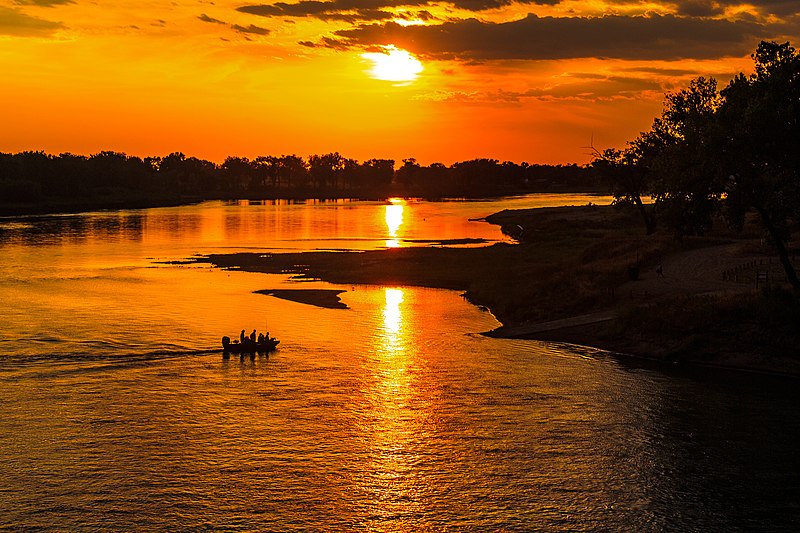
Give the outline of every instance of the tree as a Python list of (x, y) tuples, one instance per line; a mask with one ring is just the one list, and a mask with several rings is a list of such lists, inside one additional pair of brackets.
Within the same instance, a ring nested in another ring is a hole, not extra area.
[(302, 158), (296, 155), (282, 155), (278, 160), (279, 170), (279, 174), (286, 183), (286, 186), (290, 188), (293, 187), (303, 188), (307, 186), (309, 177), (307, 165)]
[(310, 177), (313, 185), (318, 189), (322, 187), (338, 188), (340, 179), (345, 163), (345, 158), (336, 152), (320, 155), (313, 155), (309, 157), (308, 165)]
[(747, 212), (753, 210), (757, 213), (775, 248), (791, 285), (800, 291), (800, 281), (789, 257), (787, 242), (790, 235), (790, 221), (800, 222), (800, 55), (787, 43), (761, 42), (752, 57), (755, 62), (755, 73), (749, 76), (739, 74), (718, 94), (714, 79), (697, 78), (686, 89), (666, 96), (664, 110), (649, 132), (643, 133), (624, 150), (608, 150), (596, 156), (593, 165), (606, 175), (618, 201), (629, 201), (638, 206), (650, 233), (654, 226), (641, 201), (642, 195), (649, 194), (654, 198), (659, 219), (674, 229), (677, 235), (702, 234), (711, 224), (712, 217), (721, 208), (734, 228), (741, 229)]
[(652, 176), (644, 162), (643, 149), (647, 144), (648, 134), (643, 134), (636, 140), (631, 142), (625, 150), (607, 149), (601, 153), (596, 151), (592, 164), (609, 186), (615, 204), (627, 204), (635, 206), (642, 219), (647, 235), (654, 233), (656, 228), (656, 218), (651, 209), (644, 204), (642, 198), (649, 195), (652, 190)]
[(226, 178), (229, 186), (236, 191), (241, 192), (247, 191), (250, 187), (256, 175), (255, 168), (248, 158), (244, 157), (238, 157), (230, 156), (226, 158), (221, 167), (222, 173)]
[(390, 187), (394, 176), (394, 160), (386, 159), (371, 159), (366, 161), (361, 165), (359, 175), (359, 186), (364, 189), (377, 190), (385, 191)]
[(253, 162), (256, 177), (257, 187), (263, 191), (270, 185), (274, 189), (280, 185), (280, 162), (279, 158), (272, 156), (261, 156), (256, 158)]
[(720, 105), (720, 100), (715, 79), (700, 77), (690, 83), (688, 88), (666, 96), (664, 109), (661, 118), (655, 120), (652, 131), (647, 135), (649, 145), (643, 157), (652, 175), (652, 190), (656, 210), (664, 224), (673, 229), (677, 237), (688, 235), (701, 235), (709, 230), (724, 188), (716, 163), (721, 141), (715, 119), (715, 115)]
[(788, 43), (761, 42), (753, 56), (756, 72), (750, 76), (740, 74), (721, 92), (724, 100), (718, 114), (718, 120), (725, 137), (723, 148), (717, 161), (720, 172), (727, 177), (725, 185), (725, 211), (735, 225), (741, 227), (746, 212), (750, 207), (757, 212), (778, 254), (788, 280), (795, 289), (800, 290), (800, 281), (790, 260), (786, 242), (789, 236), (789, 220), (800, 221), (800, 55)]
[(407, 158), (402, 160), (403, 164), (397, 171), (395, 177), (397, 184), (401, 186), (405, 192), (407, 192), (415, 187), (419, 179), (421, 172), (421, 167), (415, 158)]
[[(684, 235), (701, 234), (709, 229), (719, 199), (723, 192), (713, 168), (713, 159), (707, 156), (718, 147), (713, 118), (720, 104), (715, 79), (701, 77), (692, 81), (687, 89), (666, 95), (661, 117), (655, 119), (650, 131), (642, 133), (623, 150), (609, 149), (595, 155), (593, 165), (607, 181), (617, 202), (635, 205), (642, 218), (648, 235), (656, 229), (656, 215), (680, 237)], [(641, 197), (649, 195), (655, 200), (653, 208), (646, 207)]]

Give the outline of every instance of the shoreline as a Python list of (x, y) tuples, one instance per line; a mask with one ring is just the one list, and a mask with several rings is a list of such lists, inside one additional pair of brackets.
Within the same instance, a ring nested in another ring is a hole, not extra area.
[[(499, 244), (477, 248), (435, 248), (413, 247), (360, 252), (237, 253), (212, 255), (194, 260), (225, 268), (267, 273), (287, 273), (300, 279), (313, 278), (336, 284), (402, 285), (460, 290), (471, 304), (488, 308), (502, 325), (489, 336), (559, 342), (598, 348), (627, 357), (639, 358), (667, 366), (688, 365), (800, 377), (800, 360), (784, 347), (795, 346), (796, 336), (768, 317), (753, 325), (751, 315), (744, 316), (744, 325), (735, 322), (743, 310), (761, 314), (760, 296), (744, 284), (720, 281), (723, 269), (748, 257), (753, 240), (725, 234), (678, 245), (669, 237), (645, 238), (629, 214), (591, 206), (505, 211), (485, 217), (488, 223), (523, 228), (524, 233), (518, 244)], [(626, 269), (634, 259), (643, 271), (636, 281), (626, 278)], [(655, 275), (653, 265), (663, 266), (664, 275)]]
[[(140, 209), (186, 206), (207, 201), (232, 201), (255, 202), (282, 200), (294, 201), (315, 200), (335, 200), (346, 199), (362, 201), (383, 201), (396, 196), (405, 196), (402, 191), (379, 191), (354, 193), (354, 191), (321, 190), (317, 191), (299, 190), (295, 191), (283, 191), (279, 194), (250, 197), (245, 196), (217, 195), (208, 198), (190, 194), (172, 195), (139, 195), (132, 193), (126, 196), (88, 196), (83, 198), (53, 197), (34, 202), (0, 202), (0, 218), (8, 218), (41, 215), (75, 214), (98, 211)], [(585, 187), (555, 187), (538, 190), (511, 190), (490, 194), (471, 195), (467, 193), (454, 191), (452, 195), (424, 197), (417, 197), (430, 201), (442, 201), (454, 199), (476, 200), (501, 198), (511, 196), (545, 194), (569, 194), (608, 195), (604, 188), (584, 186)]]

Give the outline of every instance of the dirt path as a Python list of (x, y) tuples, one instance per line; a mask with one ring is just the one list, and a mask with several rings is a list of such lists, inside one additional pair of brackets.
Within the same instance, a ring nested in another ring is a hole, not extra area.
[(723, 292), (738, 292), (752, 287), (746, 284), (722, 280), (725, 271), (754, 260), (753, 256), (742, 254), (742, 243), (731, 243), (677, 253), (666, 257), (661, 264), (661, 275), (652, 267), (641, 272), (638, 280), (625, 283), (616, 289), (618, 297), (622, 299), (656, 299), (667, 296), (699, 294)]

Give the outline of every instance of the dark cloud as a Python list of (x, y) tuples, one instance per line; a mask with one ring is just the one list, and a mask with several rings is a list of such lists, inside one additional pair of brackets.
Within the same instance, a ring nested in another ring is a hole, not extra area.
[(785, 16), (800, 13), (800, 2), (797, 0), (760, 0), (756, 2), (748, 2), (741, 0), (675, 0), (671, 3), (676, 7), (678, 14), (692, 16), (708, 17), (721, 15), (728, 8), (750, 6), (763, 15), (770, 15)]
[(206, 14), (202, 14), (197, 18), (204, 22), (218, 24), (222, 24), (222, 25), (226, 24), (224, 21), (217, 19), (211, 17)]
[(722, 14), (724, 11), (723, 7), (718, 2), (710, 0), (685, 0), (677, 5), (679, 14), (688, 16), (699, 17), (707, 17), (716, 16)]
[(301, 41), (297, 44), (307, 47), (312, 48), (327, 48), (342, 51), (348, 50), (349, 48), (333, 38), (323, 37), (320, 41), (316, 43), (309, 41)]
[(619, 70), (623, 72), (653, 74), (668, 77), (675, 77), (694, 76), (701, 73), (695, 69), (664, 68), (656, 67), (631, 67), (629, 68), (624, 68)]
[(44, 7), (53, 7), (59, 5), (73, 4), (75, 0), (15, 0), (14, 4), (21, 5), (26, 5)]
[(428, 58), (472, 60), (477, 61), (506, 59), (543, 60), (595, 57), (641, 60), (674, 60), (690, 58), (706, 59), (747, 54), (758, 39), (769, 36), (765, 27), (755, 22), (689, 18), (672, 16), (612, 16), (597, 18), (572, 17), (568, 18), (539, 17), (530, 14), (525, 19), (497, 24), (470, 19), (429, 26), (403, 26), (392, 22), (373, 24), (335, 32), (336, 47), (359, 48), (373, 45), (392, 44)]
[[(298, 3), (291, 4), (283, 2), (279, 2), (269, 5), (249, 5), (236, 8), (241, 12), (266, 17), (287, 17), (302, 18), (307, 17), (316, 18), (327, 21), (336, 20), (349, 22), (366, 21), (382, 21), (394, 18), (393, 14), (380, 8), (390, 7), (396, 5), (406, 5), (406, 2), (386, 2), (386, 0), (339, 0), (331, 2), (323, 2), (315, 0), (305, 0)], [(412, 5), (416, 0), (411, 0)]]
[(230, 27), (235, 31), (244, 34), (260, 35), (264, 36), (269, 34), (271, 30), (253, 25), (243, 26), (235, 24)]
[[(385, 9), (399, 7), (425, 7), (441, 3), (434, 0), (302, 0), (294, 3), (282, 2), (244, 5), (237, 8), (239, 12), (265, 17), (289, 17), (298, 18), (309, 17), (327, 20), (362, 21), (387, 20), (394, 18)], [(669, 4), (674, 6), (679, 16), (708, 18), (721, 16), (727, 8), (747, 6), (751, 9), (755, 9), (762, 15), (774, 15), (782, 17), (800, 13), (800, 0), (762, 0), (758, 2), (747, 2), (743, 0), (670, 0)], [(500, 8), (514, 4), (519, 5), (558, 5), (564, 0), (452, 0), (446, 3), (458, 9), (474, 12)], [(624, 4), (640, 4), (641, 0), (618, 0)], [(31, 0), (45, 2), (58, 0)]]
[[(401, 7), (418, 7), (429, 6), (438, 2), (434, 0), (334, 0), (330, 1), (310, 0), (302, 0), (296, 3), (277, 2), (272, 4), (245, 5), (238, 7), (236, 11), (266, 17), (311, 17), (326, 20), (387, 20), (395, 16), (385, 11), (386, 8)], [(521, 4), (554, 5), (559, 3), (563, 0), (456, 0), (448, 3), (459, 9), (476, 12), (503, 7), (514, 3)], [(376, 16), (381, 14), (383, 18)]]
[(64, 28), (63, 24), (31, 16), (12, 8), (0, 6), (0, 35), (20, 36), (25, 37), (48, 36), (53, 34), (56, 30)]

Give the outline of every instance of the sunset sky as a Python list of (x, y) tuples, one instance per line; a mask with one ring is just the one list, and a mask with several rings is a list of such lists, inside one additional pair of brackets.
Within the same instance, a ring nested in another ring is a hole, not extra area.
[(770, 0), (748, 3), (732, 0), (617, 1), (503, 0), (432, 1), (424, 0), (306, 0), (270, 3), (215, 1), (0, 0), (0, 152), (36, 150), (88, 154), (111, 149), (134, 155), (164, 155), (176, 151), (220, 162), (228, 155), (247, 156), (339, 152), (354, 159), (415, 157), (424, 164), (438, 161), (446, 164), (479, 157), (546, 163), (587, 163), (590, 143), (598, 148), (619, 147), (648, 127), (660, 111), (664, 92), (681, 88), (698, 75), (715, 76), (723, 86), (736, 72), (752, 70), (751, 54), (761, 39), (788, 41), (797, 46), (800, 40), (800, 1)]

